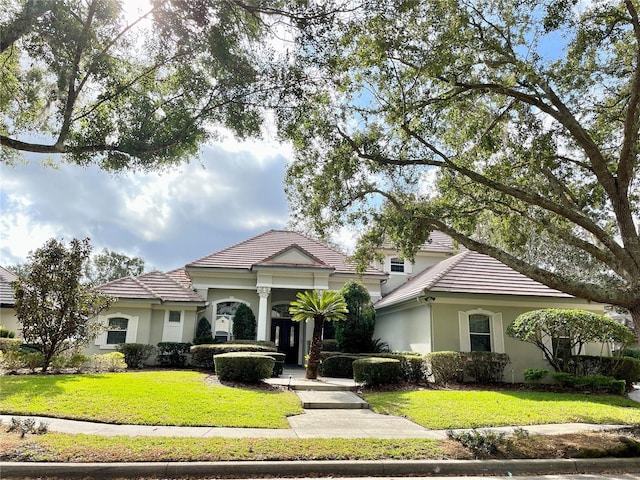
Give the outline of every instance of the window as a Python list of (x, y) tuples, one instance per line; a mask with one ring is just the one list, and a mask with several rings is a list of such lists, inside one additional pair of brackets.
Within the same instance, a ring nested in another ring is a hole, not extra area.
[(390, 270), (391, 272), (395, 272), (404, 273), (405, 271), (405, 264), (404, 259), (396, 257), (394, 257), (390, 259)]
[(108, 325), (107, 338), (106, 343), (110, 345), (115, 345), (127, 342), (126, 341), (126, 337), (129, 320), (125, 318), (119, 317), (113, 317), (109, 319)]
[(504, 336), (504, 331), (502, 318), (502, 314), (493, 312), (483, 309), (476, 309), (468, 311), (458, 311), (460, 351), (464, 352), (481, 351), (501, 353), (505, 353)]
[(168, 321), (172, 323), (180, 323), (181, 319), (181, 312), (179, 311), (170, 311), (169, 313), (169, 317)]
[(473, 314), (469, 316), (469, 323), (470, 343), (471, 351), (482, 351), (491, 352), (491, 341), (490, 320), (489, 316), (481, 314)]
[(572, 356), (572, 352), (571, 341), (569, 337), (563, 336), (552, 338), (553, 355), (556, 358), (567, 360)]
[(243, 302), (231, 301), (225, 301), (217, 303), (216, 307), (215, 324), (214, 329), (216, 340), (225, 341), (231, 340), (232, 336), (232, 326), (233, 318), (238, 307)]

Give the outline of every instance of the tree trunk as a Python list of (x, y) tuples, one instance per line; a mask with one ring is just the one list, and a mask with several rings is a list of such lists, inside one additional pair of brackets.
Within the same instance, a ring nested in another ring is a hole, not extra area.
[(325, 319), (323, 315), (314, 316), (314, 325), (312, 338), (306, 372), (306, 379), (317, 379), (320, 360), (320, 354), (323, 346), (322, 335), (324, 321)]
[(640, 349), (640, 305), (628, 309), (630, 313), (632, 320), (632, 328), (635, 334), (636, 347)]

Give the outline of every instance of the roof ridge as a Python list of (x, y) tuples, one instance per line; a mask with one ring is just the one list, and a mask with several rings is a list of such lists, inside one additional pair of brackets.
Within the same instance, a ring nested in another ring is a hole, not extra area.
[[(469, 255), (470, 250), (465, 250), (453, 256), (446, 260), (442, 260), (445, 262), (449, 259), (452, 263), (445, 268), (437, 275), (431, 280), (427, 286), (425, 286), (424, 290), (430, 289), (447, 274)], [(432, 267), (432, 268), (443, 263), (441, 262)], [(426, 271), (432, 270), (430, 269), (424, 270)]]
[(150, 274), (158, 272), (159, 273), (164, 273), (158, 270), (154, 270), (152, 271), (148, 272), (138, 277), (130, 277), (137, 284), (145, 289), (153, 295), (158, 298), (162, 301), (164, 301), (164, 298), (155, 291), (149, 286), (140, 280), (142, 277), (150, 275)]
[(219, 250), (217, 250), (201, 257), (190, 262), (185, 265), (185, 267), (194, 264), (212, 256), (219, 254), (231, 249), (239, 246), (266, 235), (267, 234), (278, 230), (271, 229), (269, 230), (244, 240), (231, 245)]
[[(159, 272), (161, 273), (172, 282), (181, 289), (190, 291), (190, 292), (194, 291), (193, 289), (184, 287), (181, 283), (174, 278), (167, 272)], [(176, 271), (181, 269), (179, 268), (171, 271), (171, 272)]]

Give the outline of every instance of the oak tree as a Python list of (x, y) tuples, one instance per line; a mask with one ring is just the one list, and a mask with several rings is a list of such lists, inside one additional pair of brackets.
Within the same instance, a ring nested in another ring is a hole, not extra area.
[(366, 263), (385, 237), (394, 242), (403, 256), (410, 259), (432, 230), (442, 231), (467, 248), (489, 255), (545, 285), (588, 300), (625, 307), (633, 315), (636, 336), (640, 339), (639, 133), (640, 123), (640, 26), (638, 0), (579, 3), (565, 0), (439, 0), (433, 1), (385, 0), (358, 2), (349, 13), (336, 14), (330, 27), (325, 23), (311, 24), (297, 35), (295, 70), (301, 82), (279, 114), (282, 134), (293, 141), (297, 156), (288, 169), (286, 183), (296, 222), (322, 232), (347, 224), (365, 230), (356, 256)]

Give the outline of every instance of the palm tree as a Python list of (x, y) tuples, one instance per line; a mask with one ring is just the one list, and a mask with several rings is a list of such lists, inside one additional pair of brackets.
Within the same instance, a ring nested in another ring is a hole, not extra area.
[(314, 319), (314, 325), (311, 345), (307, 364), (306, 375), (306, 379), (317, 379), (318, 369), (320, 362), (320, 355), (322, 348), (322, 333), (325, 320), (331, 321), (344, 320), (348, 312), (346, 303), (343, 296), (339, 292), (331, 291), (323, 291), (320, 293), (314, 289), (313, 291), (299, 292), (296, 301), (291, 302), (289, 311), (294, 321), (300, 321)]

